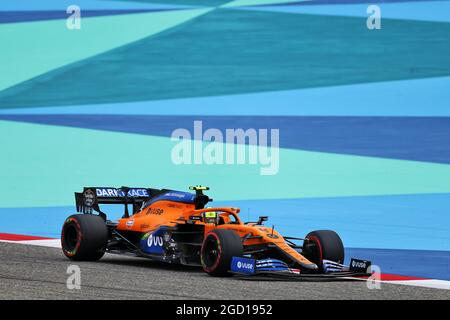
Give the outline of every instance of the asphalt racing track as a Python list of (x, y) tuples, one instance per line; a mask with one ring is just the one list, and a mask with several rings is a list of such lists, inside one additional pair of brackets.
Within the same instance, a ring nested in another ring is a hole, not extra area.
[(231, 278), (214, 278), (206, 275), (199, 269), (152, 263), (144, 259), (107, 255), (97, 263), (87, 262), (77, 263), (81, 271), (81, 290), (68, 290), (66, 284), (68, 278), (67, 267), (73, 263), (65, 258), (60, 249), (0, 242), (0, 299), (184, 299), (253, 299), (417, 299), (450, 299), (450, 291), (401, 285), (382, 284), (380, 289), (369, 290), (364, 281), (291, 282), (273, 281), (268, 285), (267, 281), (250, 281)]

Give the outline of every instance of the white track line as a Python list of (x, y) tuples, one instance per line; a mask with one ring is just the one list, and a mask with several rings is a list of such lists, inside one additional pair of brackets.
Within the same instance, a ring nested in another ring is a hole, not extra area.
[(396, 284), (414, 286), (431, 288), (438, 289), (450, 290), (450, 281), (433, 279), (427, 279), (425, 280), (417, 280), (395, 281), (383, 281), (381, 282), (392, 284)]
[(23, 240), (19, 241), (5, 240), (0, 240), (0, 242), (12, 243), (28, 245), (32, 245), (39, 246), (57, 248), (61, 248), (61, 240), (59, 239), (46, 239), (42, 240)]

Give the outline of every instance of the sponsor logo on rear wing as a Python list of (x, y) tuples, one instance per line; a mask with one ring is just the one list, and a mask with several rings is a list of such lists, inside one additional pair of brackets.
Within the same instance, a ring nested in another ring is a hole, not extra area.
[[(100, 198), (112, 198), (125, 197), (125, 192), (119, 188), (94, 188), (96, 193), (96, 196)], [(130, 188), (127, 193), (127, 196), (131, 198), (146, 198), (150, 197), (150, 194), (147, 188)]]
[(82, 193), (75, 193), (75, 196), (77, 212), (90, 213), (94, 211), (101, 213), (99, 206), (99, 204), (124, 204), (126, 203), (133, 204), (133, 212), (137, 210), (143, 202), (150, 198), (152, 194), (152, 189), (142, 188), (132, 188), (124, 187), (120, 188), (104, 187), (85, 187)]

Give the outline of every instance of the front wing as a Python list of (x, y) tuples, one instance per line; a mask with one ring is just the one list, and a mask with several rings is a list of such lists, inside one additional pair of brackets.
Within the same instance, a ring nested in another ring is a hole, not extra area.
[(238, 277), (249, 280), (258, 280), (262, 278), (266, 279), (289, 280), (310, 280), (314, 281), (321, 280), (353, 280), (352, 277), (366, 277), (371, 275), (370, 271), (371, 262), (367, 260), (351, 259), (350, 265), (348, 266), (325, 260), (323, 261), (322, 272), (318, 273), (302, 273), (300, 269), (295, 269), (291, 268), (283, 261), (275, 259), (266, 259), (260, 260), (238, 257), (233, 257), (231, 264), (230, 271)]

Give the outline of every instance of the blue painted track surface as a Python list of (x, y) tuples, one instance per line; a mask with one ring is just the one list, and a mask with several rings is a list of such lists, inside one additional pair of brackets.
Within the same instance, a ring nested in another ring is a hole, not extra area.
[(450, 22), (450, 1), (409, 1), (407, 9), (403, 1), (390, 1), (382, 0), (368, 2), (364, 1), (342, 0), (334, 1), (326, 0), (328, 1), (309, 1), (297, 3), (261, 6), (252, 7), (247, 9), (254, 10), (258, 10), (276, 12), (281, 12), (295, 14), (308, 14), (323, 15), (338, 16), (359, 17), (363, 18), (367, 17), (366, 11), (369, 4), (377, 4), (381, 10), (382, 18), (395, 19), (400, 19), (422, 21)]
[(377, 249), (364, 249), (346, 248), (346, 264), (352, 256), (367, 259), (374, 262), (380, 268), (382, 273), (391, 274), (409, 275), (411, 276), (436, 279), (450, 280), (450, 251), (418, 250), (399, 250)]
[(294, 116), (400, 116), (429, 116), (450, 117), (450, 109), (447, 104), (450, 99), (450, 77), (442, 77), (380, 82), (305, 89), (229, 95), (150, 101), (103, 104), (72, 105), (61, 107), (39, 107), (15, 109), (9, 109), (7, 104), (2, 105), (5, 110), (0, 109), (0, 114), (108, 114), (131, 115), (198, 115), (205, 116), (209, 115)]

